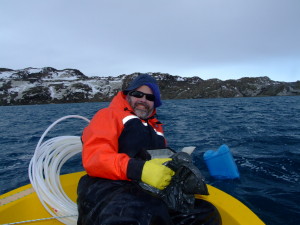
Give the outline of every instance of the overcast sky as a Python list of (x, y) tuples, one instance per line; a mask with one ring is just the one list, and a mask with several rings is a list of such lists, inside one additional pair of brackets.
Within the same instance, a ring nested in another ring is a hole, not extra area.
[(15, 69), (22, 69), (28, 67), (40, 68), (48, 66), (58, 69), (72, 68), (78, 69), (88, 76), (114, 76), (136, 72), (159, 72), (182, 76), (198, 76), (203, 79), (218, 78), (222, 80), (247, 77), (267, 76), (276, 81), (293, 81), (300, 80), (300, 0), (136, 0), (4, 0), (0, 0), (0, 67)]

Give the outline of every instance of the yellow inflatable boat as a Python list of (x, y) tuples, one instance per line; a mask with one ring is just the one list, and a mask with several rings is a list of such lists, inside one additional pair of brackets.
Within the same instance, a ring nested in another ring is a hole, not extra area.
[[(52, 224), (64, 224), (48, 213), (40, 201), (31, 184), (28, 184), (4, 194), (0, 196), (0, 224), (45, 224), (43, 225)], [(247, 207), (235, 198), (220, 190), (212, 186), (208, 185), (210, 195), (206, 196), (197, 196), (195, 197), (204, 199), (210, 202), (216, 206), (221, 214), (222, 220), (224, 225), (263, 225), (263, 223), (256, 214), (255, 214)], [(66, 194), (75, 202), (77, 197), (76, 192), (77, 185), (80, 178), (86, 172), (78, 172), (60, 176), (62, 186)]]

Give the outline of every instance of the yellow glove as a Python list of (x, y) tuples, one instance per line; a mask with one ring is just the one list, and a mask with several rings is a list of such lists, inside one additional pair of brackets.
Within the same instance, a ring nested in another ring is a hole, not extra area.
[(167, 167), (161, 164), (167, 161), (171, 160), (172, 159), (165, 160), (167, 159), (152, 159), (154, 160), (147, 161), (144, 165), (142, 172), (141, 180), (145, 183), (146, 183), (160, 190), (162, 190), (167, 187), (170, 183), (172, 177), (175, 173), (174, 171)]
[(170, 158), (155, 158), (150, 161), (160, 165), (164, 164), (164, 163), (173, 160)]

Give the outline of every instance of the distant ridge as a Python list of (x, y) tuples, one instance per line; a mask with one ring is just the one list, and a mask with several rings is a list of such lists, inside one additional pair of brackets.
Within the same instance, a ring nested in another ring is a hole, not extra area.
[[(61, 103), (89, 102), (106, 101), (110, 101), (115, 94), (126, 87), (130, 81), (141, 73), (135, 73), (128, 75), (123, 74), (116, 77), (89, 77), (85, 75), (80, 71), (76, 69), (68, 69), (58, 70), (52, 67), (34, 68), (29, 68), (15, 70), (4, 68), (0, 68), (0, 105), (15, 105)], [(204, 80), (198, 77), (186, 77), (176, 76), (165, 73), (155, 73), (151, 72), (150, 74), (158, 80), (160, 86), (162, 99), (219, 98), (251, 97), (270, 96), (289, 96), (300, 95), (300, 81), (294, 82), (283, 82), (273, 81), (267, 77), (257, 77), (255, 78), (247, 77), (235, 80), (228, 80), (224, 81), (217, 79)]]

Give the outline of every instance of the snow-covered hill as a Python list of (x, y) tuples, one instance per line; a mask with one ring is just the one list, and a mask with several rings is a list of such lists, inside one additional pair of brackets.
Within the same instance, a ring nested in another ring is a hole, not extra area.
[[(19, 70), (15, 70), (0, 68), (0, 105), (38, 104), (55, 103), (105, 101), (109, 101), (119, 91), (125, 88), (128, 84), (138, 73), (127, 75), (120, 75), (116, 77), (87, 77), (77, 69), (70, 69), (58, 70), (48, 67), (42, 68), (27, 68)], [(157, 79), (159, 83), (163, 100), (164, 99), (205, 98), (230, 97), (275, 96), (282, 95), (300, 95), (300, 81), (289, 83), (272, 81), (268, 77), (250, 78), (244, 78), (237, 80), (232, 80), (222, 81), (217, 79), (203, 80), (198, 77), (183, 77), (160, 73), (148, 73)]]

